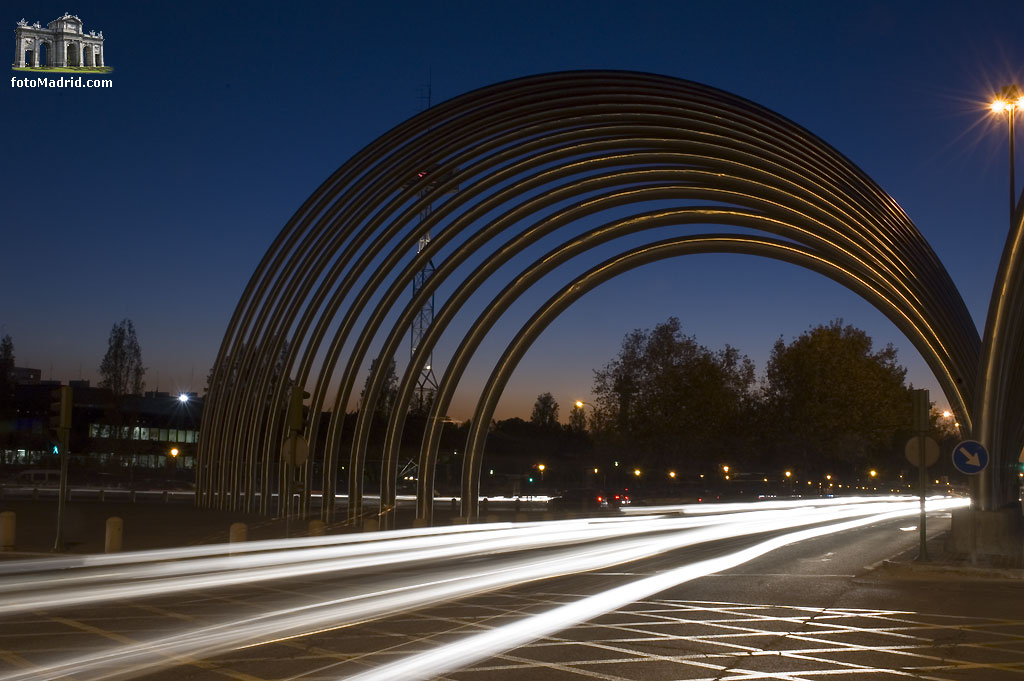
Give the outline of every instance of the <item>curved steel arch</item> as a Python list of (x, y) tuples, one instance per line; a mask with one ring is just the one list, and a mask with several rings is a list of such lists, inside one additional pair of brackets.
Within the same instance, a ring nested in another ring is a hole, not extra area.
[[(888, 317), (926, 357), (934, 351), (923, 335), (886, 294), (848, 270), (799, 245), (781, 240), (728, 234), (713, 234), (679, 237), (647, 244), (618, 255), (592, 268), (566, 285), (539, 307), (532, 317), (523, 325), (507, 346), (484, 386), (471, 422), (462, 472), (462, 515), (472, 518), (477, 516), (481, 465), (488, 427), (502, 392), (512, 373), (531, 345), (556, 318), (576, 301), (594, 288), (632, 269), (663, 259), (702, 253), (732, 253), (767, 257), (800, 266), (826, 276), (861, 296)], [(467, 336), (465, 343), (481, 332), (475, 326)], [(481, 327), (489, 326), (484, 315)]]
[[(493, 284), (501, 263), (559, 229), (566, 230), (609, 209), (661, 201), (678, 202), (675, 218), (646, 218), (659, 224), (690, 225), (695, 201), (713, 201), (700, 215), (703, 221), (765, 231), (787, 239), (807, 257), (849, 274), (847, 285), (861, 288), (918, 346), (965, 424), (976, 416), (975, 393), (994, 388), (977, 382), (980, 343), (966, 307), (932, 250), (893, 200), (836, 151), (795, 124), (755, 104), (716, 89), (662, 76), (622, 72), (573, 72), (530, 77), (480, 89), (434, 107), (380, 137), (334, 173), (298, 210), (263, 258), (234, 313), (217, 358), (200, 446), (197, 502), (227, 508), (254, 508), (257, 493), (265, 513), (279, 472), (285, 396), (293, 384), (313, 389), (308, 433), (320, 433), (321, 412), (333, 388), (334, 412), (320, 456), (326, 518), (332, 517), (337, 473), (345, 436), (343, 415), (365, 362), (374, 357), (381, 367), (391, 361), (416, 307), (450, 280), (457, 283), (400, 384), (404, 396), (417, 367), (474, 290)], [(363, 476), (373, 411), (383, 384), (383, 373), (368, 378), (349, 453), (349, 518), (361, 514)], [(394, 493), (393, 469), (404, 416), (404, 398), (390, 419), (383, 448), (382, 497), (385, 509)], [(433, 276), (406, 305), (397, 302), (424, 262), (440, 260)], [(420, 458), (429, 468), (436, 445), (438, 414), (431, 412)], [(458, 268), (497, 243), (501, 257), (490, 257), (460, 284)], [(583, 235), (554, 259), (560, 261), (606, 238)], [(995, 391), (1008, 414), (1023, 398), (1011, 395), (1019, 381)], [(422, 254), (410, 255), (424, 231), (436, 235)], [(426, 481), (433, 469), (421, 472), (420, 515), (424, 517)], [(1020, 331), (1021, 320), (1010, 311), (1005, 326)], [(425, 204), (435, 204), (427, 221), (417, 224)], [(304, 469), (307, 493), (313, 481), (309, 465)], [(460, 356), (473, 354), (464, 343)]]

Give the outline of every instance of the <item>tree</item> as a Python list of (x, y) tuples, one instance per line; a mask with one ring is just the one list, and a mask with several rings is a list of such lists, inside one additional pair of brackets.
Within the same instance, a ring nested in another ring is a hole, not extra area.
[(865, 332), (838, 320), (812, 328), (787, 345), (781, 338), (776, 342), (767, 366), (763, 389), (763, 427), (775, 444), (781, 466), (803, 466), (806, 471), (820, 473), (846, 471), (857, 472), (882, 460), (893, 450), (896, 433), (909, 425), (911, 414), (911, 394), (904, 383), (906, 370), (897, 363), (897, 351), (891, 344), (875, 353), (871, 339)]
[(128, 395), (138, 395), (142, 393), (144, 386), (143, 378), (146, 370), (142, 365), (141, 351), (132, 320), (126, 319), (114, 325), (110, 333), (107, 350), (99, 369), (101, 379), (99, 387), (110, 390), (115, 398), (121, 398)]
[(546, 392), (539, 395), (536, 400), (532, 411), (530, 420), (532, 424), (542, 427), (549, 428), (557, 427), (559, 425), (558, 416), (559, 405), (550, 392)]
[(570, 413), (569, 422), (569, 427), (572, 432), (577, 433), (584, 433), (587, 428), (587, 420), (583, 406), (575, 405)]
[[(395, 362), (393, 358), (387, 365), (387, 374), (373, 412), (373, 417), (385, 420), (393, 408), (397, 399), (398, 383)], [(371, 359), (369, 371), (362, 391), (360, 395), (360, 402), (364, 401), (366, 392), (375, 376), (378, 365), (378, 359)]]
[(595, 373), (594, 391), (596, 406), (593, 422), (599, 438), (607, 448), (626, 450), (649, 465), (680, 465), (682, 459), (691, 459), (693, 466), (710, 465), (722, 456), (734, 456), (737, 446), (736, 441), (752, 401), (755, 368), (750, 360), (730, 346), (716, 353), (698, 344), (694, 337), (683, 334), (679, 320), (673, 317), (651, 330), (635, 330), (625, 336), (618, 356)]

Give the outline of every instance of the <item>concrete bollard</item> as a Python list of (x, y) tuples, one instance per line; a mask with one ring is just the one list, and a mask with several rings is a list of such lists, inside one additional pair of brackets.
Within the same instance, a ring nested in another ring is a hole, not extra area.
[(377, 518), (369, 518), (364, 520), (363, 527), (363, 532), (373, 532), (378, 531), (379, 527), (379, 522)]
[(105, 553), (116, 553), (121, 551), (123, 539), (123, 522), (121, 518), (117, 517), (109, 517), (106, 522), (105, 547)]
[(11, 551), (15, 548), (16, 526), (16, 514), (12, 511), (0, 512), (0, 551)]
[(229, 543), (239, 543), (247, 541), (247, 525), (242, 522), (235, 522), (230, 525), (229, 530)]
[(325, 536), (325, 526), (322, 520), (313, 519), (308, 522), (308, 536)]
[(486, 515), (488, 510), (488, 498), (483, 498), (480, 502), (480, 515)]

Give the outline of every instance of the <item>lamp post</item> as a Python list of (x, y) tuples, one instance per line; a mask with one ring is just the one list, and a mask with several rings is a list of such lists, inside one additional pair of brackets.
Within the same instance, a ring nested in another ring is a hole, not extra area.
[(1014, 121), (1016, 111), (1024, 107), (1024, 95), (1018, 85), (1014, 84), (1003, 88), (995, 100), (989, 106), (994, 113), (1007, 113), (1009, 148), (1009, 208), (1012, 230), (1012, 221), (1016, 203), (1015, 166), (1015, 144)]
[[(1014, 84), (1003, 88), (990, 105), (990, 109), (997, 114), (1006, 113), (1009, 144), (1009, 189), (1010, 197), (1009, 228), (998, 271), (983, 335), (978, 389), (977, 418), (973, 436), (991, 450), (994, 462), (1000, 462), (1003, 430), (997, 410), (1001, 409), (1001, 399), (1007, 380), (1002, 371), (1008, 356), (1014, 350), (1006, 347), (1007, 326), (1013, 319), (1012, 308), (1018, 303), (1012, 291), (1013, 282), (1019, 279), (1024, 262), (1021, 236), (1014, 219), (1016, 204), (1014, 119), (1017, 110), (1024, 108), (1024, 97), (1019, 86)], [(1003, 484), (1001, 465), (995, 472), (990, 465), (971, 479), (971, 496), (980, 511), (993, 511), (1002, 506), (1008, 496)]]

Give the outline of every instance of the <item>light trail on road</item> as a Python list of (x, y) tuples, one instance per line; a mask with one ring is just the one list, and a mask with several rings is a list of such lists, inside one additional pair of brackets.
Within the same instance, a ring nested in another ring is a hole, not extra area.
[[(784, 508), (750, 504), (748, 510), (719, 515), (604, 518), (517, 525), (476, 526), (471, 530), (384, 532), (330, 546), (294, 548), (175, 562), (107, 562), (98, 574), (71, 568), (35, 575), (16, 575), (0, 582), (7, 594), (0, 612), (45, 611), (76, 605), (94, 605), (115, 598), (136, 600), (157, 595), (338, 572), (333, 594), (321, 594), (300, 606), (270, 607), (258, 614), (187, 629), (150, 641), (122, 645), (0, 677), (4, 681), (63, 678), (97, 679), (124, 678), (225, 652), (351, 625), (536, 580), (601, 569), (708, 542), (818, 525), (805, 530), (776, 537), (737, 552), (670, 571), (677, 583), (740, 563), (788, 543), (919, 512), (916, 501), (870, 499)], [(586, 598), (525, 626), (497, 637), (511, 641), (529, 631), (544, 632), (575, 617), (589, 618), (598, 601), (612, 603), (644, 597), (647, 588), (662, 589), (662, 581), (643, 581), (604, 593), (600, 599)], [(422, 665), (459, 666), (470, 652), (451, 643)], [(369, 567), (391, 571), (367, 584), (346, 584), (344, 577)], [(946, 510), (967, 500), (931, 500), (929, 510)], [(488, 560), (467, 565), (455, 559), (484, 555)], [(480, 650), (495, 645), (483, 639)], [(35, 584), (38, 592), (25, 590), (27, 584)], [(396, 675), (371, 678), (406, 678)]]
[(603, 591), (545, 612), (523, 618), (512, 623), (413, 655), (357, 675), (345, 677), (342, 681), (422, 681), (462, 668), (573, 626), (691, 580), (735, 567), (782, 547), (802, 541), (912, 514), (920, 509), (909, 509), (793, 532), (761, 542), (753, 546), (711, 559), (700, 561)]
[[(49, 561), (20, 561), (2, 566), (10, 576), (0, 581), (0, 595), (9, 594), (0, 605), (0, 615), (29, 610), (92, 604), (114, 599), (136, 598), (254, 583), (289, 577), (297, 573), (310, 575), (526, 550), (736, 522), (731, 516), (707, 514), (707, 506), (698, 506), (699, 517), (630, 516), (583, 519), (555, 522), (461, 526), (328, 538), (316, 544), (315, 538), (259, 542), (263, 551), (244, 545), (230, 545), (233, 554), (239, 546), (250, 549), (241, 555), (223, 555), (225, 546), (128, 554), (119, 562), (115, 554)], [(783, 511), (799, 509), (810, 518), (828, 512), (832, 506), (867, 513), (880, 504), (904, 502), (893, 498), (815, 501), (808, 504), (793, 501), (726, 505), (724, 511), (745, 512), (747, 521), (778, 518)], [(692, 510), (689, 506), (663, 507), (682, 514)]]

